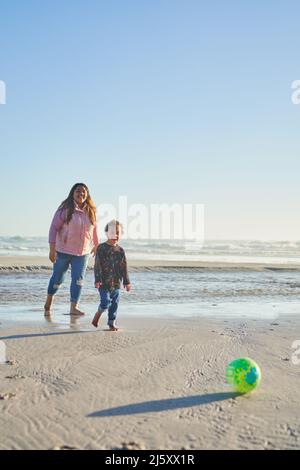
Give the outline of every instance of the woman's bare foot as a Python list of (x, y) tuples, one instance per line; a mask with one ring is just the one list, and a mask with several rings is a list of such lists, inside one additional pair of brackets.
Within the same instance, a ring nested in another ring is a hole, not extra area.
[(117, 331), (120, 329), (114, 324), (110, 325), (107, 326), (109, 326), (109, 330), (112, 331)]
[(46, 316), (50, 316), (51, 312), (51, 309), (53, 301), (53, 296), (49, 295), (48, 294), (44, 307), (44, 315)]
[(85, 312), (81, 311), (80, 310), (76, 308), (77, 309), (73, 309), (70, 311), (70, 315), (83, 316), (85, 315)]
[(85, 312), (82, 311), (77, 308), (77, 304), (73, 302), (71, 302), (70, 313), (70, 315), (74, 315), (83, 316), (85, 315)]
[(93, 319), (92, 324), (94, 326), (97, 328), (98, 327), (98, 323), (100, 318), (102, 314), (102, 312), (97, 311)]

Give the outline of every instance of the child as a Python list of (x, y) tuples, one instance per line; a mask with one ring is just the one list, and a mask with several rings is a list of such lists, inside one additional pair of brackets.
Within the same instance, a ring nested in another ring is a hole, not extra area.
[(98, 246), (96, 254), (94, 270), (95, 278), (95, 288), (99, 289), (100, 297), (100, 304), (92, 322), (96, 328), (103, 312), (108, 309), (108, 326), (111, 331), (117, 331), (116, 320), (120, 291), (120, 285), (122, 281), (127, 292), (131, 291), (131, 286), (128, 274), (126, 257), (124, 249), (117, 244), (122, 233), (122, 226), (118, 220), (113, 220), (105, 226), (105, 232), (108, 240)]

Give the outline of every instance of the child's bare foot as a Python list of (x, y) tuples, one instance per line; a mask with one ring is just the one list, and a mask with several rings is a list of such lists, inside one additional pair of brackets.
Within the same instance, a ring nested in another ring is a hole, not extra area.
[(98, 323), (100, 318), (102, 314), (102, 312), (97, 311), (93, 319), (92, 324), (94, 326), (97, 328), (98, 327)]
[(51, 310), (50, 309), (46, 309), (46, 304), (44, 307), (44, 316), (49, 317), (51, 316)]
[(44, 318), (46, 322), (50, 323), (54, 323), (52, 321), (52, 317), (49, 311), (48, 315), (45, 311), (44, 316)]
[(112, 325), (107, 325), (109, 326), (109, 330), (112, 331), (117, 331), (120, 329), (114, 324)]

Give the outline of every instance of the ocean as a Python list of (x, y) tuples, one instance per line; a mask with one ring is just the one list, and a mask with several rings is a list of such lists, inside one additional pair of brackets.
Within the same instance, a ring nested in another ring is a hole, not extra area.
[[(264, 262), (281, 264), (292, 263), (300, 263), (300, 241), (269, 241), (247, 240), (208, 240), (201, 244), (195, 241), (175, 240), (122, 240), (121, 244), (126, 250), (128, 255), (131, 259), (175, 261), (232, 262), (245, 263), (251, 262), (256, 263), (264, 263)], [(10, 237), (6, 237), (0, 236), (0, 256), (48, 256), (48, 248), (47, 237), (22, 237), (18, 236)]]
[[(169, 316), (210, 315), (246, 316), (275, 318), (282, 314), (298, 313), (300, 309), (300, 242), (278, 241), (207, 241), (202, 247), (193, 242), (169, 240), (157, 241), (150, 240), (130, 241), (125, 240), (120, 243), (126, 249), (128, 260), (194, 261), (229, 263), (237, 263), (237, 268), (233, 270), (196, 268), (175, 266), (159, 268), (153, 267), (133, 269), (131, 273), (131, 280), (133, 288), (131, 293), (122, 292), (121, 309), (127, 315), (165, 315)], [(0, 274), (0, 320), (8, 315), (17, 318), (33, 320), (37, 318), (36, 312), (41, 311), (45, 296), (48, 282), (51, 272), (7, 272)], [(0, 266), (2, 256), (18, 257), (23, 255), (32, 256), (48, 256), (47, 237), (0, 237)], [(81, 303), (91, 315), (98, 306), (98, 293), (93, 286), (93, 272), (88, 270), (82, 295)], [(70, 279), (68, 277), (56, 298), (56, 311), (59, 316), (66, 312)], [(243, 263), (265, 263), (274, 265), (271, 269), (246, 271), (243, 267)], [(299, 264), (299, 269), (294, 268)]]

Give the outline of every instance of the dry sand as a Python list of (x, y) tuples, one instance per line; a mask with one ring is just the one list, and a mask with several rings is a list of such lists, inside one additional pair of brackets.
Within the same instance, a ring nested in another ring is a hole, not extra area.
[[(49, 449), (69, 446), (81, 449), (114, 449), (118, 448), (157, 449), (300, 449), (299, 403), (300, 399), (300, 366), (292, 363), (292, 342), (300, 338), (300, 321), (296, 318), (281, 318), (273, 323), (253, 320), (239, 321), (196, 319), (147, 319), (141, 318), (122, 318), (122, 331), (115, 333), (104, 331), (104, 320), (98, 330), (90, 330), (87, 322), (84, 330), (63, 329), (47, 323), (32, 327), (19, 325), (1, 328), (1, 337), (6, 342), (8, 363), (0, 366), (0, 416), (1, 430), (0, 449)], [(224, 383), (224, 368), (229, 361), (239, 356), (250, 356), (260, 364), (263, 376), (260, 387), (249, 395), (236, 397)]]

